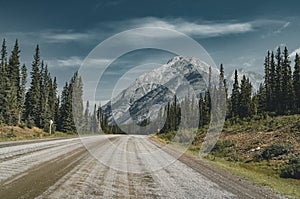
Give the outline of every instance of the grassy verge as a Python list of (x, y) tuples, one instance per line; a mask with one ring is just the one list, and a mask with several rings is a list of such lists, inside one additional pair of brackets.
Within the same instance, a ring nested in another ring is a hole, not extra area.
[[(276, 193), (297, 198), (300, 198), (300, 180), (287, 178), (285, 179), (279, 177), (278, 173), (271, 169), (268, 162), (264, 161), (264, 162), (249, 164), (251, 163), (236, 162), (225, 160), (225, 158), (216, 157), (212, 155), (210, 155), (205, 158), (208, 160), (214, 165), (225, 169), (230, 172), (247, 180), (255, 184), (262, 186), (266, 186), (270, 188), (276, 192)], [(179, 150), (186, 150), (186, 152), (195, 156), (198, 156), (200, 147), (196, 147), (191, 145), (189, 149), (187, 150), (178, 143), (168, 142), (168, 144), (175, 148)], [(166, 141), (156, 136), (152, 136), (156, 139), (166, 144)]]
[[(290, 116), (271, 117), (259, 118), (255, 118), (244, 120), (226, 121), (222, 132), (214, 148), (210, 153), (207, 159), (211, 161), (214, 165), (221, 167), (256, 184), (269, 187), (279, 194), (288, 195), (293, 197), (300, 198), (300, 180), (299, 176), (300, 172), (300, 115), (292, 115)], [(181, 138), (187, 137), (188, 133), (184, 132), (172, 132), (156, 135), (157, 139), (173, 146), (180, 150), (185, 150), (180, 143)], [(187, 152), (193, 155), (198, 155), (201, 145), (205, 138), (207, 129), (204, 128), (197, 131), (196, 136), (193, 142), (189, 147)], [(178, 141), (179, 139), (179, 143), (173, 143)], [(189, 131), (195, 131), (194, 129)]]
[(231, 162), (227, 161), (222, 158), (215, 158), (215, 159), (211, 161), (214, 165), (219, 166), (239, 176), (243, 177), (248, 180), (256, 184), (264, 186), (267, 186), (271, 188), (277, 193), (285, 195), (292, 196), (298, 198), (300, 198), (300, 180), (287, 178), (287, 179), (280, 178), (276, 173), (269, 169), (263, 168), (260, 166), (248, 164), (237, 162)]
[(28, 128), (24, 127), (24, 128), (13, 126), (0, 126), (0, 142), (10, 141), (29, 140), (39, 139), (46, 138), (52, 138), (67, 137), (71, 137), (78, 136), (75, 134), (70, 134), (59, 132), (54, 132), (50, 135), (49, 133), (45, 132), (41, 129), (35, 127), (31, 128)]

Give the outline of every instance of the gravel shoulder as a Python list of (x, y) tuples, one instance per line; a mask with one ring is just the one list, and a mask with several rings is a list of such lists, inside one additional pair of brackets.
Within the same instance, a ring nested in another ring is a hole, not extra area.
[(269, 188), (256, 185), (240, 177), (233, 174), (222, 168), (216, 166), (211, 163), (207, 160), (187, 153), (183, 153), (176, 148), (175, 147), (167, 146), (156, 139), (151, 137), (151, 142), (158, 147), (161, 148), (168, 153), (174, 156), (181, 156), (178, 160), (192, 168), (206, 177), (210, 180), (216, 183), (223, 188), (238, 196), (240, 198), (263, 198), (267, 199), (286, 198), (285, 196), (279, 195), (275, 193)]

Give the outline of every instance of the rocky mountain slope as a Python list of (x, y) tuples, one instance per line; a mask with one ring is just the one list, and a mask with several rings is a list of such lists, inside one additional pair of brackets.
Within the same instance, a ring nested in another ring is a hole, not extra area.
[[(103, 107), (103, 113), (109, 116), (109, 123), (115, 122), (119, 124), (127, 124), (133, 121), (137, 123), (142, 121), (147, 118), (155, 119), (160, 108), (165, 106), (167, 102), (171, 102), (175, 94), (180, 102), (182, 100), (187, 96), (194, 96), (199, 97), (201, 93), (204, 93), (207, 88), (207, 84), (209, 75), (209, 65), (193, 57), (176, 56), (166, 64), (154, 70), (144, 74), (138, 78), (126, 89), (122, 91), (119, 95), (114, 98)], [(219, 73), (217, 69), (212, 68), (212, 82), (217, 83)]]

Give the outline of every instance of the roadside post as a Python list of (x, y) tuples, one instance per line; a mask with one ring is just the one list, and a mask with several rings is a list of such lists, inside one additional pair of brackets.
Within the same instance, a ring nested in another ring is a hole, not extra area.
[(51, 121), (49, 122), (50, 124), (49, 129), (49, 133), (51, 136), (51, 129), (53, 122), (53, 120), (49, 120)]

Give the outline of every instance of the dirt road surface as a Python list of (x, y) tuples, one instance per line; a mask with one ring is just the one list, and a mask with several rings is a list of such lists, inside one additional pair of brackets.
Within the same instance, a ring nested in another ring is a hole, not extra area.
[(285, 198), (274, 193), (268, 189), (256, 186), (225, 171), (211, 165), (208, 161), (186, 154), (181, 155), (177, 150), (164, 146), (160, 143), (145, 136), (115, 135), (101, 135), (79, 138), (75, 138), (52, 140), (44, 140), (40, 142), (24, 142), (0, 145), (0, 199), (19, 198), (104, 198), (223, 198)]

